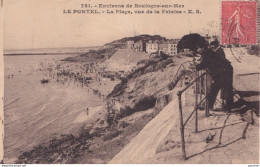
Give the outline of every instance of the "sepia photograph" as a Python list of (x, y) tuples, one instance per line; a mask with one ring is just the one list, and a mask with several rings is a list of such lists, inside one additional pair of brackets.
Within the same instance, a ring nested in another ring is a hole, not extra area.
[(260, 55), (260, 2), (255, 0), (84, 0), (1, 0), (1, 19), (2, 28), (1, 32), (0, 81), (1, 94), (0, 113), (0, 160), (2, 165), (7, 164), (249, 164), (259, 164), (259, 105), (260, 89), (259, 85), (260, 73), (259, 65)]

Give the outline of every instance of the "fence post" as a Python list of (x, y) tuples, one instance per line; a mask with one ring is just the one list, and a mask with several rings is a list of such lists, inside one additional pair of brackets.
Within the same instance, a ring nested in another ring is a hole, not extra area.
[(183, 119), (182, 110), (181, 94), (181, 93), (182, 92), (178, 92), (177, 96), (178, 94), (179, 106), (179, 111), (180, 125), (181, 136), (182, 148), (182, 152), (184, 160), (186, 160), (185, 146), (184, 133)]
[[(195, 84), (195, 133), (197, 133), (198, 129), (198, 110), (197, 112), (198, 106), (198, 81), (196, 81)], [(196, 72), (196, 79), (198, 76), (198, 72)]]
[(208, 74), (209, 76), (208, 71), (205, 76), (205, 83), (206, 81), (205, 86), (205, 91), (206, 89), (205, 94), (205, 98), (206, 96), (205, 101), (205, 112), (207, 118), (209, 113), (208, 112), (208, 85), (207, 87), (208, 83)]
[[(199, 83), (199, 88), (200, 100), (199, 101), (203, 100), (202, 99), (202, 85), (203, 77), (200, 77)], [(204, 73), (202, 72), (200, 72), (200, 76)], [(205, 92), (204, 91), (204, 93), (205, 93)]]

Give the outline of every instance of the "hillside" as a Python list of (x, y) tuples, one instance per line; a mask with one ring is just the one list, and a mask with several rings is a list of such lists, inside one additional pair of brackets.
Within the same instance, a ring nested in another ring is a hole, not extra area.
[(135, 42), (142, 40), (143, 41), (155, 40), (162, 41), (167, 41), (167, 38), (163, 37), (162, 37), (159, 35), (155, 35), (151, 36), (151, 35), (144, 34), (142, 35), (131, 37), (126, 37), (119, 40), (114, 41), (110, 43), (106, 44), (107, 45), (124, 43), (129, 40), (133, 40)]
[(90, 50), (89, 52), (82, 54), (78, 56), (65, 58), (64, 61), (77, 62), (90, 62), (103, 61), (113, 56), (116, 51), (125, 47), (125, 45), (126, 41), (131, 40), (136, 41), (134, 42), (141, 40), (146, 41), (153, 40), (164, 41), (168, 40), (164, 37), (159, 36), (161, 35), (156, 35), (152, 36), (148, 35), (139, 35), (141, 36), (130, 37), (126, 37), (106, 44), (100, 48), (96, 50)]
[(118, 49), (117, 46), (107, 46), (109, 47), (99, 49), (97, 50), (90, 50), (89, 52), (82, 54), (78, 56), (70, 57), (66, 57), (68, 58), (63, 59), (63, 61), (76, 62), (93, 62), (104, 61), (107, 57), (111, 57)]
[(167, 57), (169, 58), (156, 57), (141, 61), (138, 64), (138, 68), (131, 72), (131, 73), (121, 80), (121, 84), (120, 82), (107, 97), (108, 101), (114, 100), (117, 105), (111, 106), (111, 110), (115, 113), (116, 120), (140, 111), (146, 110), (150, 108), (155, 108), (158, 112), (166, 105), (170, 102), (172, 98), (171, 93), (172, 87), (170, 90), (169, 87), (172, 83), (177, 83), (181, 78), (185, 71), (176, 75), (176, 73), (182, 63), (189, 61), (192, 58), (183, 56), (184, 57)]
[(113, 56), (105, 61), (108, 65), (107, 70), (110, 71), (132, 71), (130, 70), (137, 66), (137, 63), (142, 60), (147, 59), (149, 58), (150, 54), (143, 52), (136, 52), (132, 50), (128, 49), (119, 49)]

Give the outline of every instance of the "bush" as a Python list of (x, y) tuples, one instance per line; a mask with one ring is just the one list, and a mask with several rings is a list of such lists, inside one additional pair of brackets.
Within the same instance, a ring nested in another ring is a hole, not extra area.
[(124, 90), (126, 87), (127, 79), (125, 78), (123, 78), (120, 83), (116, 85), (111, 93), (109, 93), (107, 97), (115, 97), (121, 95), (124, 91)]
[(143, 111), (154, 107), (156, 103), (156, 98), (152, 96), (146, 96), (143, 98), (139, 99), (139, 101), (135, 104), (133, 108), (132, 108), (129, 106), (125, 106), (124, 108), (120, 108), (120, 114), (117, 116), (120, 118), (122, 118), (130, 115), (136, 112)]
[(120, 113), (119, 118), (122, 118), (130, 115), (134, 113), (134, 109), (133, 109), (129, 106), (125, 106), (124, 108), (120, 108)]
[(147, 96), (141, 99), (135, 104), (134, 109), (136, 111), (141, 111), (149, 109), (154, 107), (156, 102), (156, 98), (152, 96)]
[(116, 129), (111, 129), (111, 131), (110, 131), (106, 134), (103, 136), (103, 140), (106, 141), (110, 140), (116, 137), (120, 134), (120, 133), (121, 132)]

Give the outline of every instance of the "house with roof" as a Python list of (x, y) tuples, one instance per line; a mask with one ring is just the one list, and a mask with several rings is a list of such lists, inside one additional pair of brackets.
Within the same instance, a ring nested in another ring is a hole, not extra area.
[(148, 40), (150, 41), (146, 43), (146, 52), (149, 53), (157, 53), (159, 50), (159, 46), (158, 41), (154, 41)]
[(140, 41), (134, 43), (134, 50), (137, 52), (144, 52), (146, 49), (146, 45), (144, 41), (140, 40)]
[(170, 42), (166, 45), (168, 45), (167, 49), (167, 53), (170, 57), (171, 56), (177, 55), (177, 43), (175, 42)]
[(126, 48), (128, 49), (132, 49), (130, 50), (134, 49), (134, 41), (132, 40), (128, 40), (130, 41), (126, 41)]
[(158, 47), (159, 47), (159, 51), (158, 52), (159, 54), (163, 53), (168, 54), (168, 43), (160, 43)]

